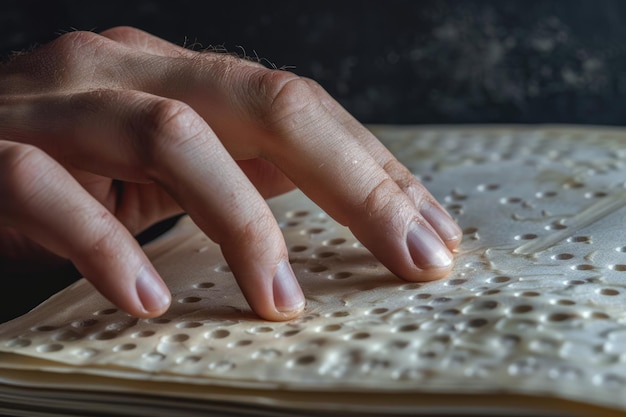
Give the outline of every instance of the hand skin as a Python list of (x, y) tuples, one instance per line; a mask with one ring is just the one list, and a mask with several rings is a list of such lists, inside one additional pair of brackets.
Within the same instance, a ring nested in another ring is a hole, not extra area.
[(390, 154), (380, 142), (313, 81), (226, 54), (189, 51), (134, 28), (118, 27), (99, 34), (74, 31), (28, 53), (20, 54), (0, 66), (0, 262), (18, 269), (25, 264), (69, 260), (108, 300), (135, 317), (156, 317), (166, 312), (171, 300), (169, 291), (133, 237), (153, 223), (185, 211), (211, 239), (217, 242), (251, 308), (264, 320), (286, 320), (296, 317), (304, 309), (305, 299), (290, 266), (284, 239), (265, 199), (299, 187), (337, 221), (349, 227), (356, 237), (392, 272), (407, 281), (424, 281), (442, 278), (452, 269), (452, 251), (459, 243), (462, 234), (458, 226), (414, 176)]

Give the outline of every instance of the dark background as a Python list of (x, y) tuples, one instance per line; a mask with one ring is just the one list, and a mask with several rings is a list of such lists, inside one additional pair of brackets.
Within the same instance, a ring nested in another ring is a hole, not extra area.
[[(15, 51), (24, 51), (74, 29), (99, 31), (118, 25), (132, 25), (179, 44), (224, 48), (232, 52), (260, 58), (267, 64), (286, 68), (317, 80), (363, 123), (413, 124), (452, 123), (559, 123), (623, 125), (626, 84), (626, 2), (620, 0), (550, 1), (509, 0), (489, 1), (398, 1), (394, 0), (370, 1), (173, 1), (5, 1), (0, 4), (0, 54), (5, 60)], [(0, 276), (0, 322), (24, 312), (74, 279), (71, 270), (34, 277)]]
[(368, 123), (515, 123), (552, 122), (598, 124), (625, 124), (622, 108), (626, 85), (626, 1), (583, 0), (411, 1), (324, 0), (310, 1), (156, 1), (152, 0), (98, 1), (2, 1), (0, 16), (0, 53), (5, 57), (13, 51), (26, 49), (74, 29), (99, 31), (118, 25), (133, 25), (179, 44), (199, 43), (203, 46), (224, 46), (230, 51), (263, 58), (279, 67), (286, 67), (317, 80), (361, 121)]

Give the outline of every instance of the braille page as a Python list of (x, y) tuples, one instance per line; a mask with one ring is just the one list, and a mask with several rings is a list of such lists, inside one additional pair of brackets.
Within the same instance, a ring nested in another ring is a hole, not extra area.
[(413, 171), (462, 226), (464, 234), (451, 275), (437, 282), (407, 283), (392, 275), (351, 234), (298, 191), (268, 201), (284, 233), (293, 267), (307, 298), (306, 312), (295, 320), (277, 323), (260, 320), (248, 308), (218, 248), (186, 217), (172, 230), (145, 249), (174, 294), (171, 309), (159, 319), (136, 319), (115, 308), (82, 279), (24, 316), (0, 326), (0, 399), (16, 408), (33, 406), (36, 397), (50, 408), (86, 407), (92, 402), (130, 413), (153, 405), (153, 415), (180, 415), (181, 409), (193, 414), (228, 406), (243, 415), (279, 415), (286, 410), (321, 413), (337, 410), (365, 415), (437, 413), (444, 415), (528, 415), (623, 415), (626, 407), (626, 132), (594, 128), (453, 127), (372, 127), (373, 132)]

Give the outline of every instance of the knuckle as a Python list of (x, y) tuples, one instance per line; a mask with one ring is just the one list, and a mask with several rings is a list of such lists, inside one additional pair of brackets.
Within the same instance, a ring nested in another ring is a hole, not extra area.
[(93, 32), (87, 31), (73, 31), (63, 34), (51, 42), (50, 46), (67, 53), (71, 53), (77, 49), (81, 49), (91, 45), (95, 42), (100, 40), (101, 36)]
[(139, 35), (143, 32), (131, 26), (115, 26), (117, 27), (110, 28), (104, 31), (100, 32), (100, 35), (113, 39), (124, 39), (129, 37)]
[(260, 210), (255, 212), (254, 216), (242, 220), (238, 226), (230, 230), (224, 230), (223, 233), (227, 236), (228, 244), (234, 247), (246, 247), (258, 249), (261, 248), (267, 248), (264, 250), (270, 250), (273, 248), (281, 248), (279, 236), (283, 236), (278, 232), (276, 223), (274, 218), (268, 210)]
[(71, 258), (82, 259), (89, 259), (95, 257), (117, 257), (117, 252), (118, 248), (123, 247), (123, 234), (119, 233), (119, 228), (117, 223), (108, 211), (104, 210), (98, 217), (98, 222), (90, 221), (88, 225), (85, 225), (85, 230), (89, 230), (91, 236), (87, 236), (86, 245), (74, 245)]
[(255, 206), (254, 210), (250, 210), (250, 207), (242, 208), (235, 204), (231, 204), (230, 209), (226, 211), (231, 214), (232, 221), (227, 221), (217, 228), (219, 233), (221, 242), (229, 246), (240, 248), (248, 247), (252, 248), (271, 247), (281, 247), (277, 244), (276, 237), (280, 234), (276, 220), (267, 206), (263, 204), (259, 204)]
[(29, 53), (20, 56), (12, 63), (14, 68), (25, 78), (30, 78), (33, 84), (48, 89), (53, 89), (81, 82), (89, 72), (86, 67), (93, 65), (90, 58), (94, 56), (98, 48), (102, 47), (104, 38), (97, 34), (86, 31), (75, 31), (66, 33)]
[(179, 101), (167, 99), (156, 99), (141, 109), (137, 117), (132, 118), (132, 129), (135, 133), (137, 160), (141, 161), (146, 167), (152, 167), (158, 164), (164, 157), (182, 152), (187, 152), (189, 146), (193, 146), (196, 141), (207, 128), (205, 123), (189, 105)]
[(406, 190), (413, 187), (417, 184), (419, 184), (419, 182), (411, 172), (401, 163), (395, 158), (391, 157), (388, 161), (384, 163), (383, 168), (389, 175), (391, 177), (395, 179), (395, 181), (401, 189)]
[(411, 200), (415, 206), (419, 209), (423, 203), (423, 202), (432, 198), (426, 188), (404, 165), (394, 158), (392, 158), (384, 164), (383, 168), (394, 180), (400, 188)]
[(403, 213), (407, 213), (407, 209), (410, 209), (403, 192), (399, 188), (393, 179), (387, 177), (383, 179), (368, 192), (363, 202), (363, 206), (365, 211), (365, 215), (370, 219), (376, 219), (387, 225), (394, 220), (404, 218)]
[(254, 112), (262, 123), (272, 130), (282, 131), (286, 128), (294, 128), (312, 121), (317, 114), (316, 110), (321, 108), (321, 103), (314, 89), (307, 80), (289, 72), (273, 70), (261, 70), (257, 74), (252, 90), (254, 98)]
[(48, 171), (45, 167), (48, 162), (48, 157), (44, 152), (33, 146), (24, 144), (11, 144), (9, 145), (0, 147), (0, 195), (4, 196), (0, 205), (5, 213), (11, 207), (19, 207), (33, 195), (38, 188), (37, 185), (44, 172)]
[(365, 209), (368, 216), (379, 217), (379, 213), (383, 212), (389, 208), (392, 203), (390, 189), (392, 185), (392, 180), (389, 178), (385, 178), (373, 187), (367, 194), (363, 202), (363, 206)]

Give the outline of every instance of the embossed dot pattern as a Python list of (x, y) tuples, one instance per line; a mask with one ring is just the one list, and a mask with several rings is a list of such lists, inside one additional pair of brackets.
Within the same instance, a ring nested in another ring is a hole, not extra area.
[[(236, 386), (240, 382), (331, 390), (409, 392), (449, 392), (504, 391), (564, 397), (626, 410), (626, 210), (616, 210), (583, 227), (571, 226), (570, 219), (594, 204), (600, 204), (624, 193), (626, 177), (625, 135), (616, 130), (512, 129), (504, 128), (486, 129), (389, 129), (377, 132), (390, 148), (429, 188), (461, 225), (465, 237), (458, 251), (454, 270), (448, 278), (436, 282), (406, 283), (393, 276), (350, 233), (297, 191), (269, 201), (285, 236), (292, 266), (308, 299), (305, 314), (289, 322), (262, 322), (251, 313), (216, 245), (210, 243), (189, 219), (184, 217), (173, 231), (145, 248), (173, 293), (172, 307), (162, 318), (137, 320), (114, 308), (83, 280), (24, 317), (0, 327), (0, 351), (42, 358), (95, 374), (112, 375), (107, 367), (138, 375), (157, 373), (165, 380)], [(547, 241), (557, 232), (562, 237), (544, 249), (524, 255), (513, 252), (523, 244)]]

